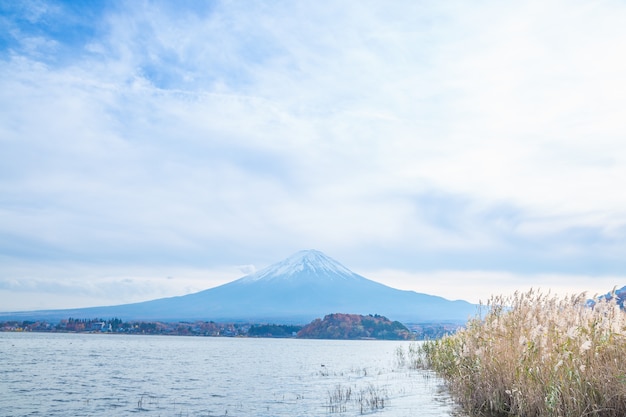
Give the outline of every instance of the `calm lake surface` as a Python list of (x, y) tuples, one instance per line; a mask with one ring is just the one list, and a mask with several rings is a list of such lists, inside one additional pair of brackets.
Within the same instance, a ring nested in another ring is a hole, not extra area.
[[(408, 348), (408, 342), (388, 341), (358, 341), (146, 336), (90, 334), (0, 333), (0, 416), (121, 416), (126, 415), (155, 416), (356, 416), (364, 414), (385, 417), (410, 416), (445, 416), (460, 415), (442, 387), (442, 381), (429, 372), (412, 370), (398, 366), (395, 351), (400, 346)], [(384, 398), (384, 409), (370, 410), (358, 399), (361, 392), (363, 398)], [(333, 408), (331, 397), (350, 392), (350, 399)]]

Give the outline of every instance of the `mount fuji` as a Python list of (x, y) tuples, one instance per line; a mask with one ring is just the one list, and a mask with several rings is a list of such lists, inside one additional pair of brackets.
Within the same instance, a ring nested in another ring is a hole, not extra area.
[(303, 324), (330, 313), (379, 314), (406, 323), (435, 322), (463, 322), (477, 313), (476, 305), (460, 300), (452, 301), (436, 296), (410, 291), (399, 290), (368, 279), (353, 272), (333, 259), (316, 250), (306, 250), (298, 252), (284, 260), (259, 271), (223, 285), (188, 295), (115, 306), (0, 314), (0, 318), (6, 316), (55, 320), (70, 317), (118, 317), (124, 320), (159, 320), (164, 321), (201, 320)]

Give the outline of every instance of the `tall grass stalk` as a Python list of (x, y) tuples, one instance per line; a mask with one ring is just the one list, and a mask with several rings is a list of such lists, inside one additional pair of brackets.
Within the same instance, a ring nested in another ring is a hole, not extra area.
[(452, 395), (471, 416), (552, 416), (557, 417), (584, 416), (613, 417), (626, 416), (626, 315), (613, 300), (597, 300), (592, 309), (586, 302), (585, 294), (561, 298), (532, 290), (507, 297), (497, 296), (489, 300), (484, 318), (478, 317), (469, 321), (465, 329), (444, 338), (426, 342), (421, 345), (420, 365), (434, 370), (447, 381)]
[(373, 385), (369, 385), (367, 388), (360, 391), (358, 400), (360, 408), (360, 413), (362, 414), (384, 408), (387, 395), (385, 391)]
[(333, 391), (329, 391), (328, 396), (328, 406), (329, 412), (334, 413), (341, 413), (346, 411), (348, 402), (351, 400), (352, 391), (352, 387), (343, 387), (342, 385), (338, 384)]
[(372, 384), (355, 392), (356, 395), (353, 395), (353, 389), (349, 386), (345, 387), (340, 384), (333, 390), (328, 392), (328, 402), (327, 407), (329, 413), (343, 413), (348, 411), (348, 406), (352, 404), (357, 406), (361, 414), (365, 414), (374, 411), (385, 408), (385, 405), (388, 401), (387, 391)]

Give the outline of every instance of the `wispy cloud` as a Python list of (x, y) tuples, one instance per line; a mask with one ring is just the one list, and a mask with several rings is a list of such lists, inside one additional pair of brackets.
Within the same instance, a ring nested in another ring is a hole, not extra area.
[[(626, 194), (619, 192), (626, 173), (623, 116), (626, 112), (626, 59), (618, 52), (626, 48), (625, 6), (618, 2), (437, 3), (327, 2), (304, 3), (166, 2), (103, 3), (99, 6), (69, 2), (7, 2), (0, 6), (0, 194), (0, 251), (6, 264), (51, 261), (95, 266), (103, 262), (125, 268), (159, 265), (206, 270), (245, 264), (264, 266), (302, 248), (317, 247), (355, 268), (390, 268), (418, 274), (449, 269), (526, 274), (546, 273), (592, 277), (618, 274), (625, 266), (622, 255), (626, 247)], [(1, 279), (15, 280), (7, 269)]]

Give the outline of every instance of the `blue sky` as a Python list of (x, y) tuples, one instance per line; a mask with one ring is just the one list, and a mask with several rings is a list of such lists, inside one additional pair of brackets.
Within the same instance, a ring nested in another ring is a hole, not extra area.
[(539, 286), (559, 293), (602, 292), (626, 285), (626, 171), (626, 26), (626, 5), (620, 1), (476, 2), (360, 1), (182, 2), (148, 1), (118, 2), (4, 1), (0, 3), (0, 310), (72, 307), (121, 303), (188, 293), (219, 285), (280, 260), (301, 249), (317, 248), (363, 276), (400, 288), (474, 301), (485, 300), (492, 294)]

